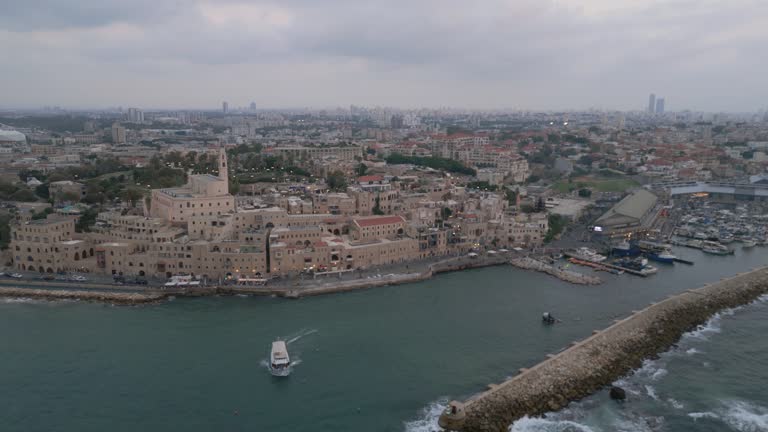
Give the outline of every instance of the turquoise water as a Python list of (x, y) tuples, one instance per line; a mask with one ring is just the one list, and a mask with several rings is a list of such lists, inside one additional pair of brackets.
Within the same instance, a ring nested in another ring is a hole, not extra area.
[[(544, 275), (502, 267), (447, 274), (425, 282), (293, 301), (273, 298), (223, 298), (181, 299), (154, 306), (119, 307), (73, 302), (54, 303), (6, 301), (0, 304), (0, 335), (4, 347), (0, 362), (0, 431), (256, 430), (261, 431), (436, 431), (435, 421), (442, 402), (471, 395), (556, 351), (650, 301), (764, 264), (766, 255), (760, 248), (730, 257), (714, 257), (683, 249), (678, 253), (697, 262), (695, 266), (663, 266), (658, 274), (648, 279), (600, 274), (608, 282), (599, 286), (573, 286)], [(293, 340), (288, 347), (297, 363), (289, 379), (270, 377), (265, 365), (271, 340), (278, 336)], [(563, 326), (543, 327), (539, 322), (542, 311), (550, 311), (563, 320)], [(736, 386), (742, 376), (736, 373), (724, 379)], [(583, 417), (588, 424), (592, 407), (584, 406)], [(767, 403), (745, 397), (745, 401), (765, 407)], [(595, 416), (600, 417), (601, 404), (597, 394)]]

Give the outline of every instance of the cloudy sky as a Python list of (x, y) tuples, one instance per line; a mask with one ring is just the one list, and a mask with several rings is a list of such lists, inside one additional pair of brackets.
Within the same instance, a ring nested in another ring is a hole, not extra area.
[(554, 109), (570, 108), (641, 109), (651, 91), (666, 97), (668, 109), (694, 109), (716, 111), (752, 111), (768, 107), (768, 47), (768, 0), (274, 0), (0, 0), (0, 107), (70, 106), (75, 107), (134, 106), (149, 108), (216, 108), (226, 99), (232, 107), (254, 102), (262, 108), (345, 106), (351, 104), (408, 107), (438, 107)]

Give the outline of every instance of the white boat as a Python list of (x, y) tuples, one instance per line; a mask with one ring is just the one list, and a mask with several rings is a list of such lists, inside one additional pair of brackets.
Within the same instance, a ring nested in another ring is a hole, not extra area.
[(606, 261), (607, 257), (599, 254), (595, 251), (586, 247), (582, 247), (577, 250), (577, 253), (582, 259), (593, 262), (599, 262)]
[(649, 265), (645, 265), (640, 271), (641, 274), (646, 275), (650, 275), (654, 274), (658, 272), (658, 270), (656, 267)]
[(742, 247), (745, 248), (750, 248), (754, 247), (757, 243), (755, 240), (751, 239), (746, 239), (742, 241)]
[(291, 364), (285, 341), (277, 340), (272, 343), (272, 347), (270, 355), (270, 371), (273, 376), (288, 376), (291, 371)]

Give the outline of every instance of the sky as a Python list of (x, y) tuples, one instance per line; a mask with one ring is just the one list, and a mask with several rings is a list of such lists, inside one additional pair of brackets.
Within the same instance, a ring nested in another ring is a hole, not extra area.
[(225, 99), (233, 107), (255, 103), (260, 108), (319, 107), (358, 105), (408, 108), (449, 106), (476, 109), (644, 109), (650, 92), (665, 97), (667, 110), (756, 111), (768, 107), (768, 85), (764, 85), (768, 61), (768, 0), (323, 0), (0, 0), (0, 107), (28, 108), (49, 105), (77, 108), (116, 107), (217, 109)]

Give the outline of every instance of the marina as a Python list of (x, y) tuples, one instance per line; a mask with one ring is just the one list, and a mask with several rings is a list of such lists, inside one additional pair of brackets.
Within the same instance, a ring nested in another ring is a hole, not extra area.
[(616, 273), (621, 272), (643, 277), (646, 277), (656, 273), (657, 269), (651, 266), (645, 266), (637, 267), (630, 264), (630, 261), (622, 261), (622, 265), (618, 265), (603, 261), (604, 262), (596, 262), (584, 259), (584, 255), (565, 251), (563, 254), (570, 259), (568, 260), (575, 264), (594, 268), (595, 269), (601, 271), (615, 272)]

